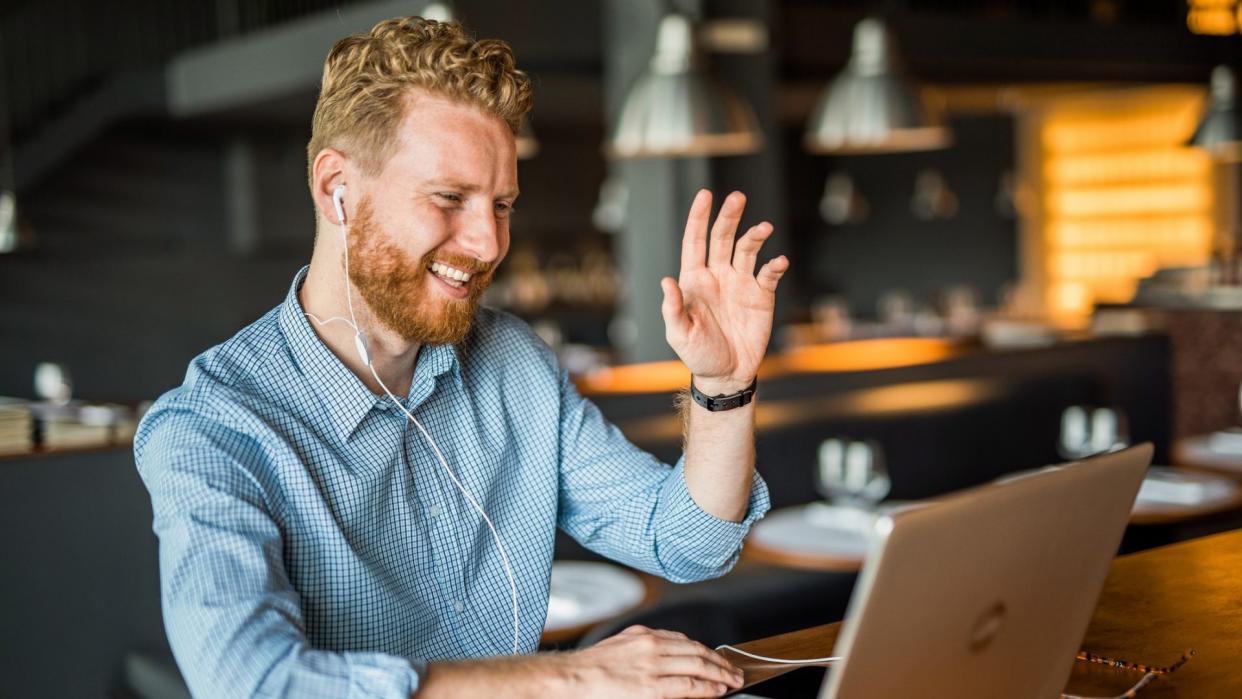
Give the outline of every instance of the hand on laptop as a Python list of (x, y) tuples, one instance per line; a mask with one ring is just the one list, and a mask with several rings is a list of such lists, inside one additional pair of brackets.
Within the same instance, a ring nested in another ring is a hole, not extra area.
[(585, 649), (562, 656), (569, 681), (576, 696), (602, 697), (716, 697), (740, 688), (744, 682), (742, 672), (716, 652), (680, 633), (632, 625), (620, 633)]

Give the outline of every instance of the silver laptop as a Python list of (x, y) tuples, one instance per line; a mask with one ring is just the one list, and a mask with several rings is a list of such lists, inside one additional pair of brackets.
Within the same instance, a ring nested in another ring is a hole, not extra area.
[(853, 699), (867, 697), (1058, 698), (1066, 683), (1152, 454), (1152, 446), (1145, 444), (1122, 451), (1032, 473), (938, 499), (924, 506), (896, 512), (878, 521), (876, 540), (864, 564), (833, 654), (844, 657), (828, 671), (820, 699)]

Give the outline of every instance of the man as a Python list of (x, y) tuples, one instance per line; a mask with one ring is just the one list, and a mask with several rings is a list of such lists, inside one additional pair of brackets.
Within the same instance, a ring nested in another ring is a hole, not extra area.
[[(162, 397), (144, 419), (134, 444), (138, 468), (151, 494), (160, 549), (164, 613), (172, 649), (193, 693), (206, 697), (260, 696), (716, 696), (740, 685), (741, 674), (719, 655), (676, 633), (635, 627), (577, 653), (519, 655), (536, 649), (546, 611), (554, 532), (557, 525), (598, 553), (679, 582), (721, 575), (732, 566), (748, 527), (769, 507), (765, 487), (753, 469), (753, 403), (715, 412), (689, 405), (685, 456), (671, 468), (632, 446), (573, 387), (547, 347), (513, 316), (478, 307), (478, 300), (509, 247), (509, 221), (518, 192), (514, 135), (530, 104), (530, 85), (503, 42), (470, 40), (457, 25), (400, 17), (338, 42), (327, 59), (308, 152), (311, 195), (317, 212), (317, 236), (310, 267), (298, 273), (283, 304), (192, 362), (183, 385)], [(782, 256), (753, 271), (770, 224), (754, 226), (733, 244), (745, 200), (736, 192), (725, 201), (709, 236), (710, 193), (700, 192), (689, 212), (679, 280), (663, 279), (667, 338), (706, 396), (747, 396), (770, 335), (775, 287), (789, 263)]]

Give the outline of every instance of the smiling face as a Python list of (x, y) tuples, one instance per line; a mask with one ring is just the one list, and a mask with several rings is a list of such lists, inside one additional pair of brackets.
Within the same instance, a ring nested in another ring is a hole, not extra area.
[(474, 107), (413, 87), (389, 159), (379, 173), (371, 177), (354, 170), (363, 187), (350, 186), (350, 192), (361, 191), (348, 231), (350, 280), (379, 320), (408, 341), (430, 344), (456, 343), (466, 335), (481, 297), (510, 246), (509, 219), (518, 191), (514, 135), (503, 121)]

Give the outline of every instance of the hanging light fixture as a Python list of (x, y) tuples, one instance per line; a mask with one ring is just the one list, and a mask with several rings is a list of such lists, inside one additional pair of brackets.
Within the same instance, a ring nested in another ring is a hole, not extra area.
[(516, 136), (516, 151), (518, 160), (528, 160), (538, 154), (540, 146), (527, 117), (523, 117), (520, 126), (519, 132)]
[[(536, 138), (527, 118), (523, 117), (518, 134), (515, 135), (517, 156), (518, 160), (526, 160), (535, 156), (539, 150), (539, 144)], [(422, 18), (444, 23), (458, 21), (455, 9), (452, 2), (434, 1), (427, 4), (422, 11)]]
[(451, 2), (434, 1), (427, 4), (422, 12), (422, 18), (444, 23), (456, 21), (455, 12)]
[(822, 219), (832, 225), (860, 224), (867, 219), (869, 212), (869, 204), (861, 194), (853, 177), (844, 172), (834, 172), (827, 177), (824, 190), (819, 203), (819, 211)]
[(951, 142), (950, 131), (943, 125), (940, 112), (924, 102), (915, 86), (901, 74), (895, 43), (882, 20), (867, 17), (855, 26), (851, 58), (848, 65), (822, 92), (812, 113), (805, 136), (805, 147), (812, 152), (826, 154), (855, 154), (927, 150), (946, 147)]
[(691, 21), (683, 14), (671, 13), (663, 18), (659, 26), (655, 51), (648, 68), (635, 84), (623, 101), (616, 127), (605, 151), (613, 158), (627, 158), (739, 155), (757, 152), (762, 146), (762, 137), (754, 111), (740, 96), (705, 72)]
[(939, 170), (929, 168), (920, 171), (916, 176), (913, 193), (910, 204), (912, 213), (921, 220), (951, 219), (956, 215), (958, 208), (958, 198), (949, 185), (948, 181)]
[(1224, 162), (1242, 162), (1242, 116), (1238, 111), (1236, 79), (1232, 70), (1226, 66), (1221, 65), (1214, 68), (1211, 75), (1209, 103), (1203, 117), (1188, 144), (1209, 150), (1214, 159)]

